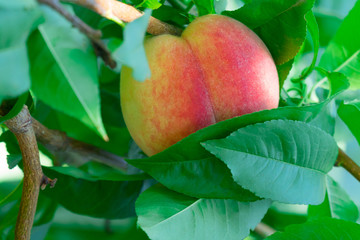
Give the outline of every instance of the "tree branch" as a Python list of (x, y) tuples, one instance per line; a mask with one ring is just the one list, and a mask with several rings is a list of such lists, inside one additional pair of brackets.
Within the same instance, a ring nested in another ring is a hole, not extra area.
[(15, 239), (30, 239), (31, 230), (36, 210), (37, 203), (40, 186), (43, 184), (44, 179), (50, 180), (43, 175), (42, 169), (40, 163), (39, 156), (39, 152), (34, 132), (32, 126), (31, 118), (27, 106), (24, 106), (18, 115), (7, 121), (5, 123), (10, 130), (16, 137), (19, 144), (22, 155), (24, 176), (23, 187), (20, 207), (15, 229)]
[(116, 62), (112, 58), (110, 52), (101, 40), (102, 33), (98, 30), (92, 28), (75, 15), (70, 14), (60, 3), (58, 0), (38, 0), (38, 2), (47, 5), (56, 11), (60, 14), (70, 22), (90, 39), (95, 50), (96, 55), (102, 58), (107, 65), (112, 68), (116, 68)]
[(335, 164), (336, 166), (340, 166), (344, 168), (353, 176), (359, 181), (360, 181), (360, 166), (355, 163), (346, 153), (339, 148), (339, 152), (337, 160)]
[(50, 153), (54, 155), (56, 159), (61, 161), (63, 163), (67, 163), (73, 165), (78, 166), (90, 161), (96, 161), (113, 167), (118, 169), (125, 170), (127, 169), (128, 164), (123, 158), (94, 146), (74, 139), (69, 137), (63, 132), (57, 130), (53, 130), (49, 129), (36, 120), (37, 119), (32, 118), (34, 131), (37, 139)]
[[(37, 140), (45, 146), (51, 153), (65, 161), (79, 165), (92, 160), (100, 162), (123, 170), (127, 169), (127, 164), (121, 157), (77, 140), (67, 137), (65, 133), (55, 130), (51, 130), (47, 128), (39, 122), (30, 116), (27, 106), (25, 105), (19, 114), (13, 118), (4, 122), (10, 131), (14, 133), (18, 141), (20, 149), (22, 154), (24, 175), (22, 195), (18, 217), (15, 229), (15, 239), (30, 239), (31, 231), (36, 211), (36, 207), (40, 188), (43, 189), (48, 185), (53, 188), (58, 179), (50, 179), (43, 174), (39, 158), (39, 153)], [(5, 101), (1, 106), (0, 111), (0, 115), (6, 115), (11, 108), (11, 104), (9, 104)]]
[[(63, 2), (67, 2), (82, 6), (91, 10), (106, 18), (110, 19), (114, 19), (120, 20), (126, 22), (130, 22), (138, 18), (144, 14), (135, 8), (131, 6), (116, 0), (62, 0)], [(182, 30), (181, 29), (167, 23), (161, 21), (151, 16), (148, 25), (147, 32), (153, 35), (158, 35), (166, 33), (174, 35), (181, 35)]]
[(254, 230), (255, 234), (256, 232), (260, 237), (264, 238), (264, 239), (273, 234), (277, 231), (276, 230), (266, 224), (262, 222), (260, 222), (256, 227)]

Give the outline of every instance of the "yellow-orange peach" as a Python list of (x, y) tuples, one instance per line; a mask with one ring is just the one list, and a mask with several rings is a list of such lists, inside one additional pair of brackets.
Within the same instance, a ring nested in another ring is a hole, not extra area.
[(151, 72), (151, 77), (143, 82), (139, 82), (132, 78), (132, 70), (124, 66), (121, 73), (120, 93), (123, 115), (127, 126), (134, 140), (145, 153), (150, 156), (159, 152), (199, 129), (226, 119), (261, 110), (274, 108), (278, 107), (279, 95), (279, 87), (277, 71), (273, 60), (267, 48), (258, 36), (243, 24), (229, 17), (217, 15), (208, 15), (197, 18), (186, 28), (181, 37), (163, 35), (150, 38), (145, 41), (145, 49)]

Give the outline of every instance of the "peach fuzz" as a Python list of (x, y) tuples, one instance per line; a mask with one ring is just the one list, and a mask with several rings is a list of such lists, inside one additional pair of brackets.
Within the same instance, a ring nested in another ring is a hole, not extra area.
[(276, 67), (268, 50), (259, 37), (243, 24), (229, 17), (217, 15), (206, 15), (196, 19), (186, 28), (181, 37), (177, 37), (165, 34), (147, 39), (144, 44), (152, 76), (144, 82), (139, 82), (132, 78), (132, 70), (124, 66), (121, 73), (120, 91), (122, 112), (127, 126), (133, 139), (148, 156), (154, 155), (170, 146), (192, 133), (207, 126), (226, 119), (261, 110), (277, 108), (279, 99), (279, 85)]

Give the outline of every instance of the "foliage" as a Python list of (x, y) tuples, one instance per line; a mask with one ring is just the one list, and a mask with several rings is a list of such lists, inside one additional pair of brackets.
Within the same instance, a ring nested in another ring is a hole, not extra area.
[[(278, 231), (267, 239), (316, 239), (356, 239), (360, 233), (358, 204), (335, 178), (330, 177), (338, 152), (338, 146), (348, 146), (336, 138), (340, 120), (344, 123), (357, 143), (355, 147), (359, 152), (360, 140), (360, 48), (359, 41), (360, 1), (332, 1), (327, 5), (322, 0), (252, 0), (248, 1), (218, 0), (132, 0), (127, 2), (142, 10), (147, 9), (144, 16), (126, 25), (113, 22), (75, 5), (64, 4), (67, 11), (78, 16), (91, 26), (102, 31), (104, 42), (117, 62), (117, 68), (111, 69), (98, 57), (89, 39), (55, 11), (32, 0), (0, 0), (0, 26), (0, 102), (13, 102), (14, 106), (7, 116), (1, 116), (0, 142), (6, 143), (8, 168), (22, 167), (21, 153), (15, 138), (3, 123), (18, 113), (24, 104), (28, 106), (33, 117), (49, 128), (64, 131), (69, 137), (94, 145), (100, 149), (125, 158), (129, 166), (126, 170), (117, 169), (95, 162), (71, 165), (61, 162), (61, 154), (55, 155), (45, 146), (39, 145), (43, 158), (52, 162), (42, 167), (46, 176), (59, 179), (54, 189), (41, 190), (31, 239), (128, 239), (243, 239), (250, 235), (260, 239), (252, 230), (262, 221)], [(145, 33), (150, 16), (183, 28), (198, 16), (215, 13), (226, 15), (242, 22), (259, 35), (270, 51), (278, 69), (281, 91), (279, 108), (251, 113), (220, 122), (195, 132), (162, 152), (147, 158), (132, 140), (123, 120), (120, 107), (119, 84), (121, 65), (131, 68), (135, 79), (143, 81), (151, 75), (143, 46), (143, 40), (148, 37)], [(0, 239), (13, 239), (22, 186), (19, 182), (0, 180)], [(297, 212), (298, 204), (308, 205), (308, 211)], [(333, 6), (331, 15), (324, 6)]]

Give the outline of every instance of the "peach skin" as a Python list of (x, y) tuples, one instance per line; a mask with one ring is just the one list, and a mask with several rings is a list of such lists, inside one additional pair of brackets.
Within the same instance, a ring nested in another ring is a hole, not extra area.
[(121, 99), (121, 105), (125, 122), (134, 140), (149, 157), (165, 149), (192, 133), (207, 126), (226, 119), (261, 110), (277, 108), (279, 99), (279, 81), (275, 64), (267, 48), (258, 36), (243, 24), (229, 17), (217, 15), (206, 15), (196, 19), (186, 28), (181, 37), (172, 36), (166, 34), (150, 38), (145, 41), (145, 49), (151, 72), (151, 77), (143, 82), (139, 82), (132, 78), (132, 70), (124, 66), (121, 73), (120, 91)]

